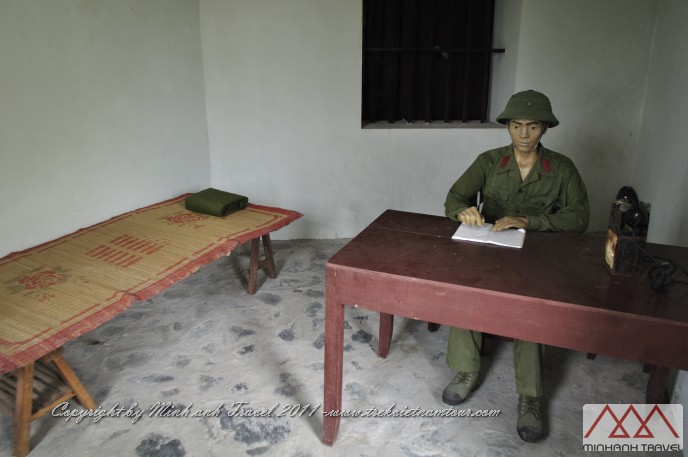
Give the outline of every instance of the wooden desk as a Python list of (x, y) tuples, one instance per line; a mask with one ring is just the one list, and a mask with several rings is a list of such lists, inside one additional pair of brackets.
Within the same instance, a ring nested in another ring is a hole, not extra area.
[[(660, 403), (669, 368), (688, 369), (688, 287), (679, 286), (669, 294), (659, 295), (652, 292), (644, 276), (625, 277), (612, 275), (603, 262), (605, 237), (587, 235), (529, 232), (522, 250), (456, 241), (450, 239), (459, 224), (446, 218), (388, 210), (330, 259), (326, 266), (326, 315), (324, 412), (342, 410), (343, 328), (345, 306), (355, 306), (380, 312), (379, 357), (385, 357), (389, 349), (394, 315), (454, 326), (581, 351), (640, 361), (654, 366), (648, 386), (648, 403)], [(688, 265), (688, 249), (648, 243), (647, 250), (650, 254), (670, 258), (683, 265)], [(331, 446), (336, 439), (340, 417), (323, 416), (323, 442)]]

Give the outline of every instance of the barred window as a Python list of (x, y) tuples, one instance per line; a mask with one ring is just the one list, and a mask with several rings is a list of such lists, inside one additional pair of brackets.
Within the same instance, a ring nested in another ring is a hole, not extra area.
[(393, 122), (437, 121), (452, 122), (487, 121), (488, 114), (492, 54), (505, 51), (492, 48), (494, 0), (363, 0), (363, 60), (362, 121), (363, 125), (380, 121)]

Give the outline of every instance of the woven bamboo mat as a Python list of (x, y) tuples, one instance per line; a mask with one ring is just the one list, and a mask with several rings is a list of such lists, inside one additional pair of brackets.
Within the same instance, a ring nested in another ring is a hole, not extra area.
[(127, 213), (45, 244), (0, 259), (0, 373), (15, 369), (40, 357), (100, 325), (129, 307), (133, 301), (147, 299), (194, 272), (204, 265), (228, 253), (238, 245), (281, 228), (303, 215), (294, 211), (255, 205), (222, 218), (195, 213), (185, 210), (183, 201), (187, 194), (174, 199)]

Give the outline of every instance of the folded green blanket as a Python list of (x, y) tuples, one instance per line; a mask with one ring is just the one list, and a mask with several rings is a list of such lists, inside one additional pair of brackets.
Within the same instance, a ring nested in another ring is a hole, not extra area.
[(247, 207), (248, 203), (248, 198), (244, 196), (223, 191), (212, 188), (209, 188), (202, 191), (192, 194), (185, 199), (185, 209), (192, 211), (217, 216), (225, 216), (232, 213)]

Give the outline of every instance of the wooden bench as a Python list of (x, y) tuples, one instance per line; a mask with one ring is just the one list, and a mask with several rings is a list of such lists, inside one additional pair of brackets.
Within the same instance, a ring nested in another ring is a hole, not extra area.
[[(29, 452), (30, 424), (60, 403), (74, 397), (87, 409), (96, 409), (96, 404), (64, 359), (62, 345), (95, 328), (128, 308), (133, 301), (148, 299), (209, 263), (229, 253), (239, 245), (251, 242), (247, 292), (255, 295), (259, 268), (271, 279), (277, 276), (269, 234), (301, 217), (299, 212), (254, 205), (225, 217), (209, 216), (186, 211), (182, 196), (127, 213), (28, 250), (11, 254), (0, 260), (0, 374), (0, 404), (14, 416), (13, 454), (22, 457)], [(259, 254), (262, 239), (263, 257)]]

